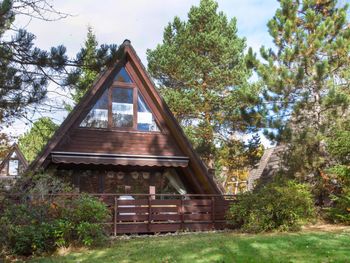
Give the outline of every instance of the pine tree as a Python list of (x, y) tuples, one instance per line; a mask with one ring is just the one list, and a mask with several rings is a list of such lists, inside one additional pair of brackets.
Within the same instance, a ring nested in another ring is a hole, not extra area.
[[(92, 27), (88, 27), (88, 30), (84, 46), (77, 54), (75, 59), (78, 63), (79, 66), (70, 71), (68, 75), (65, 80), (65, 86), (68, 86), (74, 104), (77, 104), (91, 86), (99, 74), (103, 69), (107, 65), (112, 62), (114, 57), (116, 56), (117, 46), (115, 45), (104, 45), (98, 46), (98, 42), (94, 33)], [(72, 110), (72, 106), (66, 104), (66, 107), (69, 111)]]
[(94, 68), (93, 65), (95, 65), (97, 61), (98, 43), (92, 29), (92, 27), (88, 27), (87, 37), (85, 41), (84, 46), (80, 52), (76, 57), (81, 58), (81, 63), (82, 67), (79, 68), (79, 72), (73, 72), (80, 75), (74, 84), (72, 83), (70, 92), (72, 97), (73, 101), (77, 104), (86, 92), (87, 90), (93, 83), (99, 73), (101, 69), (99, 68)]
[[(53, 47), (49, 52), (38, 48), (34, 46), (35, 36), (23, 29), (16, 30), (12, 30), (13, 23), (17, 14), (27, 15), (44, 20), (46, 20), (44, 14), (48, 12), (53, 15), (58, 15), (57, 19), (62, 18), (61, 14), (57, 12), (44, 0), (40, 0), (35, 2), (27, 0), (19, 0), (15, 1), (9, 0), (4, 0), (0, 2), (0, 124), (9, 123), (15, 117), (21, 117), (27, 112), (29, 106), (34, 106), (45, 98), (47, 91), (48, 82), (52, 79), (54, 75), (63, 71), (64, 67), (68, 60), (65, 54), (66, 50), (63, 46)], [(12, 32), (12, 39), (7, 38)]]
[(337, 120), (341, 116), (349, 113), (349, 98), (346, 94), (349, 90), (349, 80), (346, 75), (350, 66), (350, 27), (347, 18), (348, 5), (342, 6), (338, 5), (337, 1), (319, 0), (281, 0), (275, 15), (268, 23), (269, 32), (275, 45), (274, 49), (261, 48), (261, 55), (265, 63), (257, 65), (257, 71), (266, 86), (264, 97), (270, 108), (269, 127), (278, 131), (269, 134), (272, 139), (289, 145), (290, 152), (287, 156), (287, 163), (290, 173), (312, 181), (316, 184), (322, 185), (322, 178), (324, 170), (327, 166), (329, 161), (327, 152), (324, 146), (324, 136)]
[(174, 114), (183, 127), (186, 133), (193, 143), (197, 151), (210, 167), (214, 166), (218, 158), (220, 148), (230, 145), (235, 146), (231, 141), (239, 141), (236, 136), (238, 132), (245, 132), (249, 130), (254, 130), (261, 117), (254, 107), (259, 101), (257, 90), (247, 83), (252, 71), (246, 66), (244, 51), (246, 46), (245, 39), (237, 37), (236, 19), (229, 20), (224, 13), (218, 11), (218, 4), (212, 0), (201, 0), (199, 6), (193, 6), (188, 13), (188, 21), (182, 21), (177, 17), (165, 27), (163, 38), (163, 43), (158, 45), (155, 49), (147, 51), (148, 69), (153, 78), (160, 84), (160, 91)]
[[(17, 15), (23, 15), (28, 16), (32, 19), (39, 19), (43, 21), (49, 21), (61, 19), (69, 16), (55, 10), (51, 3), (46, 0), (39, 0), (35, 1), (27, 0), (4, 0), (0, 2), (0, 125), (0, 130), (3, 126), (11, 124), (14, 119), (26, 117), (26, 113), (34, 111), (35, 107), (45, 99), (47, 95), (49, 82), (61, 86), (70, 85), (79, 79), (80, 70), (88, 68), (94, 71), (98, 71), (115, 60), (117, 47), (114, 45), (101, 45), (96, 54), (98, 61), (88, 65), (84, 64), (84, 55), (90, 56), (90, 54), (86, 54), (83, 48), (76, 59), (69, 59), (66, 54), (66, 48), (62, 45), (52, 48), (48, 51), (40, 49), (34, 45), (35, 36), (23, 29), (19, 29), (13, 30), (13, 23)], [(70, 74), (68, 78), (66, 74), (71, 68), (77, 74)], [(12, 36), (11, 40), (8, 36)]]

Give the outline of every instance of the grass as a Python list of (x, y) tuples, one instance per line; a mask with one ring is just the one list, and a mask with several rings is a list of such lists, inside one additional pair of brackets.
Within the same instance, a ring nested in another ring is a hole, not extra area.
[(112, 243), (109, 247), (92, 250), (84, 250), (71, 252), (64, 256), (55, 256), (35, 259), (30, 262), (58, 262), (62, 263), (77, 262), (83, 263), (90, 262), (96, 263), (115, 262), (190, 262), (282, 262), (350, 262), (350, 231), (349, 229), (333, 232), (312, 232), (282, 233), (251, 235), (239, 234), (230, 232), (220, 233), (202, 233), (171, 236), (160, 236), (125, 239), (119, 239)]

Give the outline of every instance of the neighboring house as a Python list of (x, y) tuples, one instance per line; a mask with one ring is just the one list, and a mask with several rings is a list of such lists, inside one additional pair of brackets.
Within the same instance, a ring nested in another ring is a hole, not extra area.
[(256, 167), (249, 172), (248, 181), (248, 187), (247, 187), (249, 191), (253, 190), (255, 186), (258, 182), (262, 182), (267, 181), (272, 178), (274, 174), (282, 169), (282, 156), (286, 149), (286, 145), (282, 145), (271, 148), (265, 149), (264, 153), (260, 161), (256, 166)]
[(32, 170), (43, 169), (52, 170), (56, 176), (60, 176), (68, 179), (81, 191), (93, 193), (132, 193), (199, 194), (222, 194), (207, 168), (196, 153), (173, 115), (157, 91), (135, 51), (127, 39), (119, 49), (118, 58), (114, 65), (103, 72), (59, 128), (42, 152), (30, 166)]
[(11, 180), (16, 178), (16, 177), (20, 176), (23, 171), (28, 168), (28, 163), (19, 148), (17, 144), (13, 144), (5, 158), (4, 158), (0, 164), (0, 179), (1, 181), (6, 180)]

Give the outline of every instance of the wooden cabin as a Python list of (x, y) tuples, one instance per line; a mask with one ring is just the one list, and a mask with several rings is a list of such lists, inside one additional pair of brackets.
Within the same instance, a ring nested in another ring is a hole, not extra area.
[(207, 168), (196, 153), (173, 115), (160, 95), (133, 48), (127, 39), (118, 50), (118, 57), (114, 64), (103, 72), (63, 123), (38, 157), (31, 165), (31, 169), (53, 169), (56, 175), (67, 178), (82, 192), (96, 193), (173, 194), (222, 194)]
[(24, 156), (20, 150), (17, 144), (13, 144), (5, 158), (4, 158), (0, 164), (0, 180), (2, 181), (6, 180), (6, 181), (10, 180), (10, 181), (14, 179), (22, 174), (24, 170), (28, 168), (28, 163)]

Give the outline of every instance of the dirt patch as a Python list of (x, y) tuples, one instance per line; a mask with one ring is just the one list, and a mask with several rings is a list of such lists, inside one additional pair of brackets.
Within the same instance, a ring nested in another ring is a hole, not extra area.
[(333, 232), (344, 232), (342, 231), (350, 232), (350, 226), (336, 224), (318, 223), (316, 224), (303, 226), (302, 229), (302, 230), (307, 232), (310, 231), (316, 231)]

